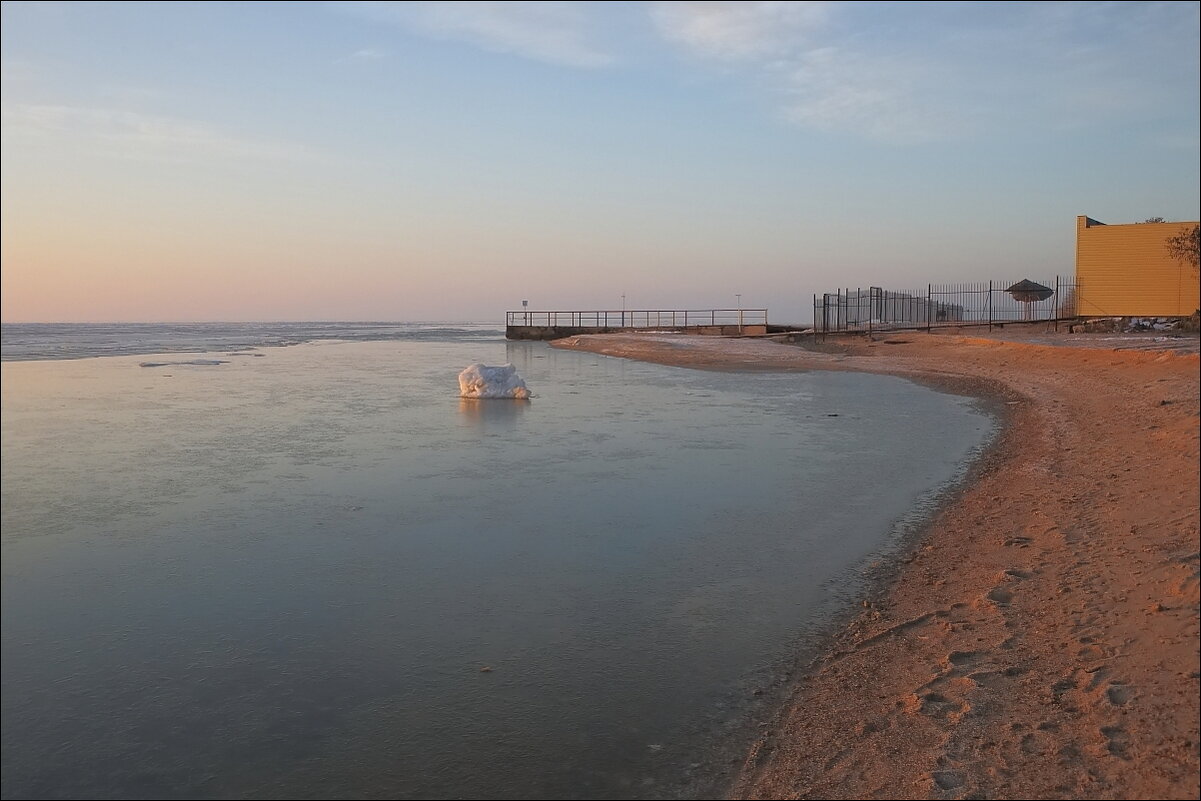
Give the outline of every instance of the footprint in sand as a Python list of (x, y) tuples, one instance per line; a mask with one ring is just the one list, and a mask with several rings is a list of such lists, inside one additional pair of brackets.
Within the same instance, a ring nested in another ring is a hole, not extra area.
[(1032, 732), (1024, 735), (1020, 743), (1020, 749), (1024, 754), (1037, 755), (1041, 755), (1047, 753), (1049, 749), (1049, 739), (1046, 734)]
[(1108, 671), (1103, 667), (1097, 666), (1091, 668), (1077, 669), (1070, 674), (1059, 679), (1052, 684), (1050, 690), (1057, 702), (1065, 695), (1074, 691), (1089, 693), (1096, 690), (1105, 679)]
[(980, 652), (972, 651), (952, 651), (947, 657), (947, 661), (951, 666), (960, 667), (973, 665), (979, 660), (981, 656)]
[(966, 679), (981, 687), (994, 688), (998, 686), (1006, 675), (1005, 671), (991, 670), (978, 670), (964, 675)]
[(1126, 759), (1130, 746), (1130, 739), (1128, 734), (1121, 726), (1106, 726), (1101, 728), (1101, 733), (1106, 739), (1106, 747), (1109, 752), (1119, 758)]
[(1013, 593), (1001, 587), (995, 587), (986, 594), (985, 598), (990, 601), (999, 605), (1007, 605), (1013, 600)]
[(971, 707), (964, 701), (949, 697), (938, 692), (928, 692), (913, 695), (906, 707), (908, 712), (915, 712), (933, 718), (945, 718), (953, 723), (958, 721)]
[(1117, 706), (1124, 706), (1135, 694), (1134, 689), (1122, 683), (1114, 682), (1106, 689), (1105, 695), (1109, 702)]
[(959, 788), (965, 783), (966, 777), (963, 772), (954, 770), (935, 771), (931, 777), (939, 790), (950, 790)]

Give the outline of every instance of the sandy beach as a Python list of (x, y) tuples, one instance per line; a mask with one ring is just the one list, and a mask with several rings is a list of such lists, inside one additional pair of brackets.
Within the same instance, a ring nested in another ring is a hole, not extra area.
[(899, 565), (878, 565), (878, 586), (793, 687), (789, 702), (763, 730), (729, 790), (733, 798), (1198, 798), (1199, 792), (1199, 374), (1196, 340), (1127, 340), (1057, 334), (1013, 335), (901, 333), (869, 339), (835, 339), (809, 348), (766, 341), (656, 335), (604, 335), (560, 340), (555, 346), (689, 367), (748, 370), (858, 370), (900, 375), (993, 400), (1005, 421), (1004, 431), (973, 471), (972, 479), (941, 511)]

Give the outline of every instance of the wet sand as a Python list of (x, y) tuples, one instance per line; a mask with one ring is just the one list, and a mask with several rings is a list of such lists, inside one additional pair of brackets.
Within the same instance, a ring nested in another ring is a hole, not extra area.
[(1047, 333), (1034, 339), (906, 333), (803, 347), (766, 341), (656, 335), (605, 335), (561, 340), (554, 345), (668, 364), (715, 369), (836, 369), (897, 374), (992, 399), (1003, 409), (1006, 426), (965, 487), (937, 516), (899, 565), (882, 567), (877, 588), (796, 683), (789, 700), (752, 748), (728, 792), (735, 798), (1198, 798), (1201, 761), (1199, 631), (1199, 363), (1195, 342), (1143, 340), (1135, 348), (1075, 339)]

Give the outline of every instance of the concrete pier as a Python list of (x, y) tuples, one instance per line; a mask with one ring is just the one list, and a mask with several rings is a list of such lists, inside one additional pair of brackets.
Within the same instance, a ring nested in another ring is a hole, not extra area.
[(514, 340), (550, 340), (585, 334), (648, 332), (654, 331), (730, 337), (766, 335), (767, 329), (767, 309), (702, 309), (698, 310), (596, 310), (574, 311), (508, 311), (506, 317), (506, 338)]

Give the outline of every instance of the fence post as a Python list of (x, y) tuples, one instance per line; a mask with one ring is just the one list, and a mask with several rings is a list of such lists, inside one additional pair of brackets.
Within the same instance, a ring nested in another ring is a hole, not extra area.
[(1059, 291), (1060, 287), (1059, 276), (1057, 275), (1055, 280), (1054, 311), (1053, 310), (1054, 318), (1054, 330), (1058, 333), (1059, 309)]
[(934, 313), (932, 303), (932, 284), (928, 284), (927, 303), (927, 328), (928, 332), (932, 330), (933, 317)]
[(993, 321), (993, 283), (990, 279), (988, 287), (988, 324), (989, 330), (991, 333)]

